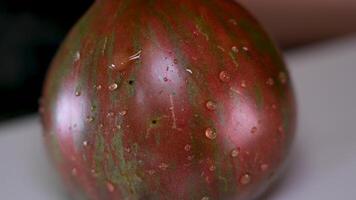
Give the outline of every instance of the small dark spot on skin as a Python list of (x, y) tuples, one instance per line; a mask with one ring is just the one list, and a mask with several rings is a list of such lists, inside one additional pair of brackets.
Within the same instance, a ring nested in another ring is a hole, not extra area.
[(128, 81), (129, 85), (133, 85), (134, 84), (134, 80), (130, 80)]
[(152, 120), (152, 124), (157, 124), (157, 120)]

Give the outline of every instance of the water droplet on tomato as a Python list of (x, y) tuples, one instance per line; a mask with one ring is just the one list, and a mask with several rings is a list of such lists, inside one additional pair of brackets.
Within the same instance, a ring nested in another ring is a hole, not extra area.
[(159, 165), (159, 169), (164, 170), (165, 170), (169, 167), (168, 164), (164, 163), (162, 163)]
[(83, 141), (83, 146), (86, 146), (84, 147), (88, 146), (88, 141)]
[(148, 174), (152, 176), (153, 175), (156, 173), (155, 170), (148, 170)]
[(241, 48), (244, 50), (245, 51), (249, 51), (248, 47), (245, 46)]
[(131, 151), (132, 150), (128, 147), (127, 147), (123, 149), (126, 151), (124, 152), (130, 153)]
[(206, 108), (211, 111), (217, 110), (216, 109), (217, 106), (216, 103), (212, 101), (208, 101), (206, 104)]
[(284, 131), (284, 129), (282, 125), (281, 124), (278, 128), (278, 131), (281, 133), (285, 132)]
[(93, 122), (95, 120), (94, 117), (90, 116), (88, 116), (87, 119), (88, 122)]
[(211, 165), (209, 168), (210, 171), (215, 171), (216, 170), (216, 166), (215, 165)]
[(238, 53), (239, 51), (239, 49), (235, 46), (234, 45), (231, 49), (234, 53)]
[(246, 81), (244, 80), (241, 81), (241, 86), (242, 88), (246, 88), (247, 86)]
[(72, 176), (77, 176), (77, 169), (75, 168), (73, 168), (71, 172)]
[(74, 59), (75, 62), (79, 61), (81, 56), (81, 55), (79, 51), (78, 50), (75, 54)]
[(114, 70), (116, 69), (116, 65), (114, 64), (110, 64), (109, 67), (109, 69)]
[(209, 200), (211, 199), (207, 196), (205, 196), (200, 200)]
[(282, 72), (280, 72), (279, 75), (279, 79), (282, 84), (285, 84), (287, 81), (287, 77), (286, 73)]
[(187, 144), (187, 146), (186, 144), (184, 148), (185, 150), (186, 151), (190, 151), (191, 149), (191, 145)]
[(237, 21), (234, 19), (229, 19), (229, 23), (233, 24), (235, 27), (237, 25)]
[(100, 85), (96, 85), (93, 87), (97, 90), (101, 90), (102, 88), (102, 86)]
[(123, 110), (119, 112), (120, 117), (121, 116), (125, 116), (127, 114), (127, 110)]
[(80, 95), (81, 97), (81, 91), (77, 90), (75, 92), (75, 96), (79, 97)]
[(234, 158), (238, 157), (240, 152), (238, 149), (233, 149), (231, 152), (231, 156)]
[(187, 68), (186, 71), (191, 74), (193, 74), (192, 70)]
[(250, 132), (253, 134), (255, 134), (257, 131), (258, 130), (257, 127), (253, 127)]
[(194, 30), (193, 33), (193, 35), (197, 37), (198, 35), (199, 37), (199, 35), (198, 31)]
[(111, 118), (115, 116), (115, 113), (113, 112), (108, 112), (107, 115), (108, 118)]
[(119, 86), (115, 83), (114, 83), (109, 86), (109, 90), (112, 91), (116, 90), (118, 87)]
[(217, 134), (213, 129), (209, 128), (207, 128), (205, 132), (206, 137), (211, 140), (212, 140), (216, 139), (217, 135)]
[(266, 82), (267, 85), (272, 86), (274, 85), (274, 81), (273, 78), (268, 78), (268, 80)]
[(107, 182), (106, 185), (109, 192), (114, 192), (115, 190), (115, 188), (113, 184), (109, 182)]
[(222, 71), (219, 75), (220, 80), (223, 82), (229, 82), (231, 78), (229, 73), (225, 71)]
[(277, 105), (276, 104), (272, 104), (271, 108), (272, 106), (272, 109), (275, 109), (273, 110), (277, 109)]
[(267, 164), (262, 164), (260, 167), (261, 171), (265, 172), (266, 171), (269, 169), (269, 165)]
[(101, 122), (98, 126), (99, 129), (102, 129), (104, 126)]
[(249, 174), (245, 174), (240, 177), (240, 182), (242, 185), (246, 185), (250, 183), (251, 181), (251, 175)]

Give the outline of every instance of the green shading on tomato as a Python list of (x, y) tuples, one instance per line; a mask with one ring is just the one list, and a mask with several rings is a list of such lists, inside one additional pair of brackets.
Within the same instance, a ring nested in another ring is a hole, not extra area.
[(285, 160), (293, 138), (295, 126), (295, 101), (288, 74), (280, 54), (259, 24), (243, 9), (233, 1), (211, 0), (97, 0), (94, 4), (68, 35), (53, 62), (46, 80), (41, 108), (45, 140), (52, 157), (73, 196), (78, 199), (103, 200), (167, 199), (172, 200), (206, 200), (210, 199), (229, 200), (251, 200), (261, 195), (277, 177)]

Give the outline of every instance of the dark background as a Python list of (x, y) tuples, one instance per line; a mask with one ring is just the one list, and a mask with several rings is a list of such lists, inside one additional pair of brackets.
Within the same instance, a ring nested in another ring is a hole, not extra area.
[(84, 13), (92, 3), (92, 0), (0, 0), (0, 121), (21, 115), (37, 112), (38, 106), (38, 100), (41, 94), (42, 84), (47, 70), (51, 60), (64, 37), (69, 30), (74, 24)]
[[(84, 13), (94, 0), (0, 0), (0, 121), (21, 115), (36, 112), (38, 108), (38, 100), (41, 94), (42, 83), (51, 60), (67, 32)], [(258, 0), (237, 0), (251, 11), (262, 23), (281, 46), (285, 48), (308, 44), (324, 39), (328, 39), (333, 37), (356, 32), (356, 0), (325, 1), (321, 0), (305, 0), (295, 1), (273, 0), (264, 1)]]

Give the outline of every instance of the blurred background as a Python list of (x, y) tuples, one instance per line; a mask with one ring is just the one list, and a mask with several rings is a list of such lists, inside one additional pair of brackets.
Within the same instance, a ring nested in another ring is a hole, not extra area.
[[(93, 0), (0, 0), (0, 116), (0, 121), (37, 111), (38, 103), (44, 77), (50, 62), (58, 47), (68, 31), (93, 2)], [(238, 0), (256, 15), (266, 28), (279, 43), (283, 47), (294, 47), (323, 39), (350, 33), (356, 30), (356, 0), (341, 0), (337, 1), (329, 0), (304, 0), (296, 1), (274, 0), (265, 1), (257, 0)]]
[(68, 31), (78, 19), (86, 11), (93, 1), (89, 0), (50, 0), (0, 0), (0, 101), (0, 121), (30, 113), (36, 112), (38, 107), (38, 100), (41, 93), (42, 84), (48, 66), (58, 47)]

